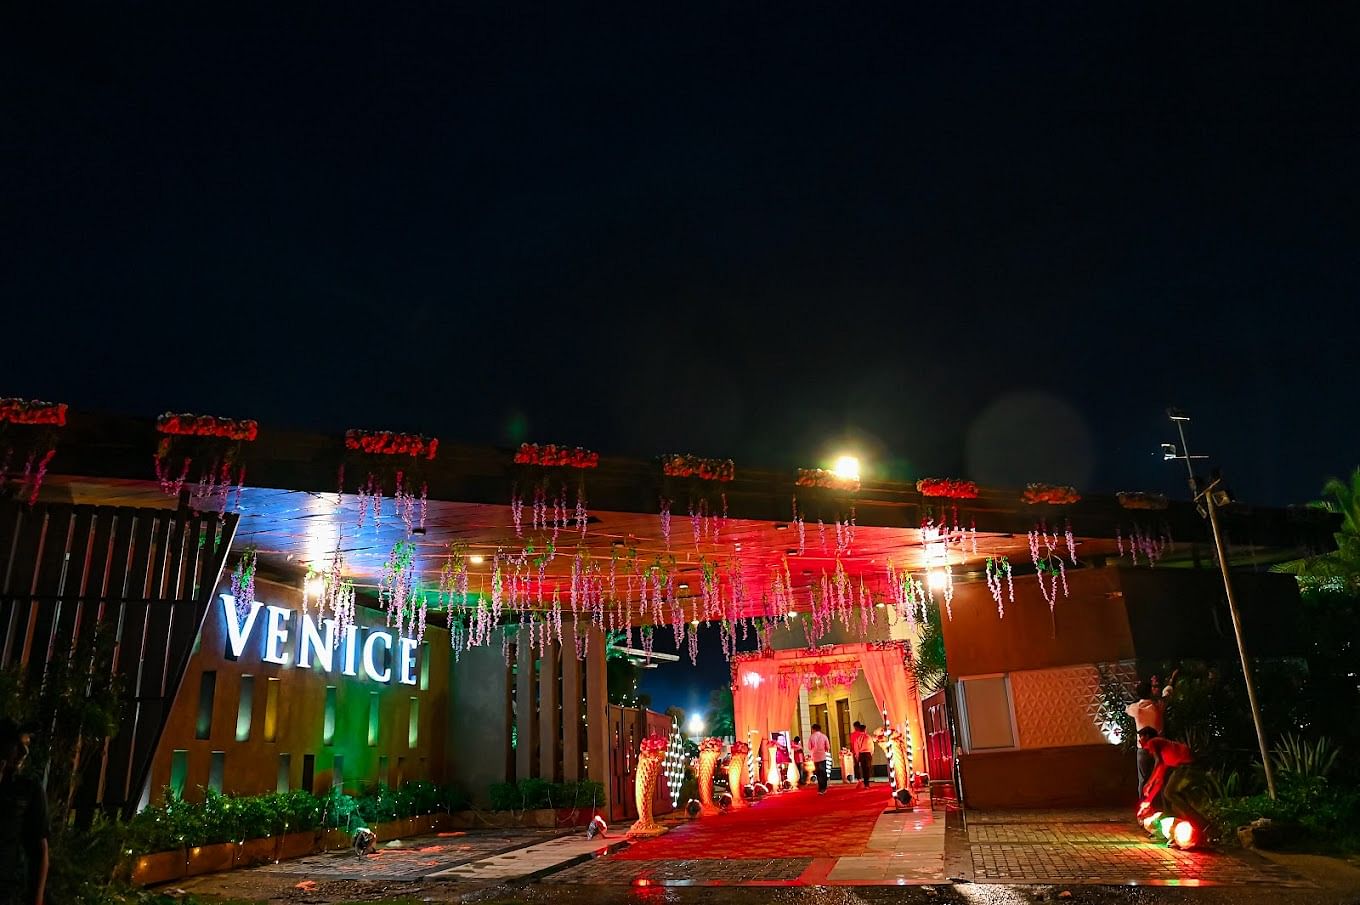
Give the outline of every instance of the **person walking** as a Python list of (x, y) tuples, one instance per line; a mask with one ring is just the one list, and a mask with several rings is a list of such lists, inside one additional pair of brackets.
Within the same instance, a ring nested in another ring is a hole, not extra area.
[[(1138, 700), (1126, 706), (1126, 712), (1134, 720), (1136, 733), (1151, 727), (1159, 737), (1164, 733), (1164, 722), (1166, 702), (1172, 694), (1178, 671), (1173, 671), (1168, 684), (1159, 688), (1157, 677), (1140, 682), (1136, 690)], [(1137, 776), (1140, 795), (1155, 766), (1154, 756), (1146, 749), (1140, 745), (1137, 750)]]
[(812, 758), (818, 787), (818, 794), (826, 794), (828, 780), (827, 765), (830, 749), (830, 742), (828, 737), (822, 732), (819, 724), (814, 723), (808, 742), (808, 754)]
[(853, 725), (853, 729), (849, 741), (851, 751), (855, 758), (860, 779), (866, 789), (870, 787), (873, 767), (873, 743), (862, 722), (856, 721)]

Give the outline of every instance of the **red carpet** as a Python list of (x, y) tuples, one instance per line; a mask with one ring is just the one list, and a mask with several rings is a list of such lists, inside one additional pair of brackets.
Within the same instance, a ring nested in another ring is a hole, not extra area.
[(875, 821), (890, 806), (888, 785), (880, 782), (865, 792), (858, 786), (832, 785), (825, 796), (817, 795), (815, 787), (773, 795), (747, 808), (682, 824), (661, 837), (635, 843), (613, 857), (624, 860), (673, 859), (710, 859), (833, 858), (864, 853)]

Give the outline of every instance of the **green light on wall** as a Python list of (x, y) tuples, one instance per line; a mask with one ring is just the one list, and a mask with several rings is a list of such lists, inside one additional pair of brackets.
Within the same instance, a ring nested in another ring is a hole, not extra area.
[(336, 727), (336, 708), (337, 686), (326, 686), (323, 722), (323, 745), (333, 745)]
[(368, 719), (368, 745), (372, 747), (378, 744), (380, 728), (380, 695), (376, 692), (371, 692)]
[(413, 749), (417, 747), (419, 743), (419, 702), (418, 698), (413, 696), (409, 698), (410, 709), (408, 735), (408, 746)]

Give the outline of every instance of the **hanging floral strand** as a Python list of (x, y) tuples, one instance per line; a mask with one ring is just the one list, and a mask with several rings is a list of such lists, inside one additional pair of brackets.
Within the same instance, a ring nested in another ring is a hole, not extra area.
[(242, 554), (231, 577), (231, 589), (237, 613), (239, 618), (246, 618), (251, 610), (255, 600), (255, 582), (257, 566), (257, 549), (249, 546)]

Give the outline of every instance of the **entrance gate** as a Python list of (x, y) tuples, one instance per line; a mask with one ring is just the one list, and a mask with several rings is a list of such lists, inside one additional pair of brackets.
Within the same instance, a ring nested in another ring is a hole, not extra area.
[[(608, 779), (609, 821), (615, 823), (636, 819), (635, 784), (639, 747), (642, 739), (652, 734), (670, 735), (672, 723), (669, 717), (646, 710), (610, 704), (608, 708), (608, 727), (610, 755)], [(653, 813), (658, 815), (672, 811), (670, 792), (663, 777), (658, 783), (653, 803)]]

